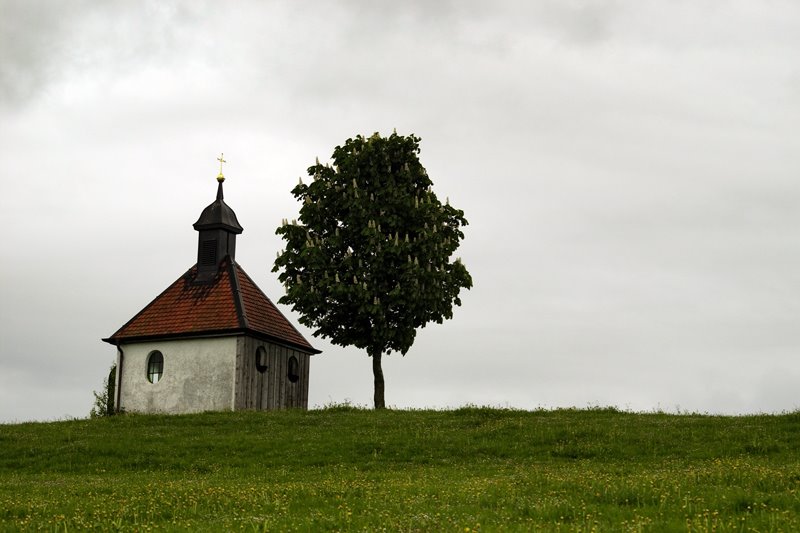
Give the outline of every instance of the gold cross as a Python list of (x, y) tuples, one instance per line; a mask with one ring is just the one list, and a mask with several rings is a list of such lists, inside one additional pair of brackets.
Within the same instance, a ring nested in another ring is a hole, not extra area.
[(218, 177), (217, 175), (217, 180), (221, 182), (224, 181), (224, 176), (222, 171), (222, 167), (223, 163), (226, 163), (226, 159), (225, 161), (223, 157), (224, 155), (222, 152), (220, 156), (216, 159), (220, 162), (220, 171)]

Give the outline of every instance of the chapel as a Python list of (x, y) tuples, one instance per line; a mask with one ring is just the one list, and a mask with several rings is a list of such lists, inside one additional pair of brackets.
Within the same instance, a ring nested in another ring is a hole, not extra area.
[(197, 259), (195, 264), (112, 335), (103, 340), (117, 347), (115, 409), (129, 412), (168, 413), (255, 409), (307, 408), (310, 357), (318, 352), (278, 309), (235, 260), (236, 237), (244, 231), (234, 212), (224, 201), (222, 163), (221, 156), (216, 199), (204, 209), (193, 227), (198, 233)]

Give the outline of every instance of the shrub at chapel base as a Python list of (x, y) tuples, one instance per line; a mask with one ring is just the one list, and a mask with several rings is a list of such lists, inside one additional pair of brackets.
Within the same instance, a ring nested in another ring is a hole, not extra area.
[(106, 416), (111, 416), (115, 414), (116, 371), (116, 364), (112, 364), (109, 373), (105, 379), (101, 392), (93, 391), (94, 403), (89, 415), (91, 419)]
[(395, 351), (405, 354), (413, 344), (417, 329), (432, 321), (439, 323), (453, 317), (453, 305), (460, 305), (459, 290), (472, 287), (471, 277), (459, 258), (452, 258), (464, 236), (461, 227), (467, 224), (463, 211), (441, 202), (431, 189), (432, 182), (418, 158), (420, 139), (412, 135), (380, 137), (377, 133), (368, 138), (357, 136), (334, 149), (332, 165), (315, 164), (307, 170), (312, 182), (306, 186), (302, 180), (291, 192), (302, 204), (298, 221), (284, 222), (276, 231), (286, 242), (286, 249), (278, 255), (273, 271), (281, 271), (279, 278), (288, 292), (279, 300), (301, 314), (300, 321), (315, 330), (314, 335), (329, 338), (334, 344), (362, 348), (372, 357), (375, 380), (375, 408), (385, 406), (381, 355)]

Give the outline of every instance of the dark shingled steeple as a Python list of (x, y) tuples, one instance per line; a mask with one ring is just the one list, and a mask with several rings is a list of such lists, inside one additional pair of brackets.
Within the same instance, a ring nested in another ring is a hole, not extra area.
[(234, 212), (224, 201), (223, 188), (224, 177), (220, 171), (218, 182), (218, 188), (216, 200), (204, 209), (197, 221), (193, 226), (199, 233), (197, 263), (197, 274), (196, 281), (202, 282), (209, 281), (215, 277), (223, 260), (228, 256), (233, 260), (235, 259), (235, 247), (236, 235), (242, 233), (243, 229), (240, 225)]

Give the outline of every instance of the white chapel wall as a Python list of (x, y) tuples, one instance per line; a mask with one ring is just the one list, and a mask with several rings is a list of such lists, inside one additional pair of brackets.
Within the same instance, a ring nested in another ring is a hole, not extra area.
[[(120, 379), (120, 408), (129, 412), (167, 413), (173, 414), (207, 411), (232, 410), (233, 406), (237, 338), (232, 336), (215, 338), (156, 341), (122, 345), (124, 357)], [(155, 350), (161, 351), (164, 359), (163, 375), (157, 383), (149, 382), (147, 376), (147, 362), (149, 354)]]

